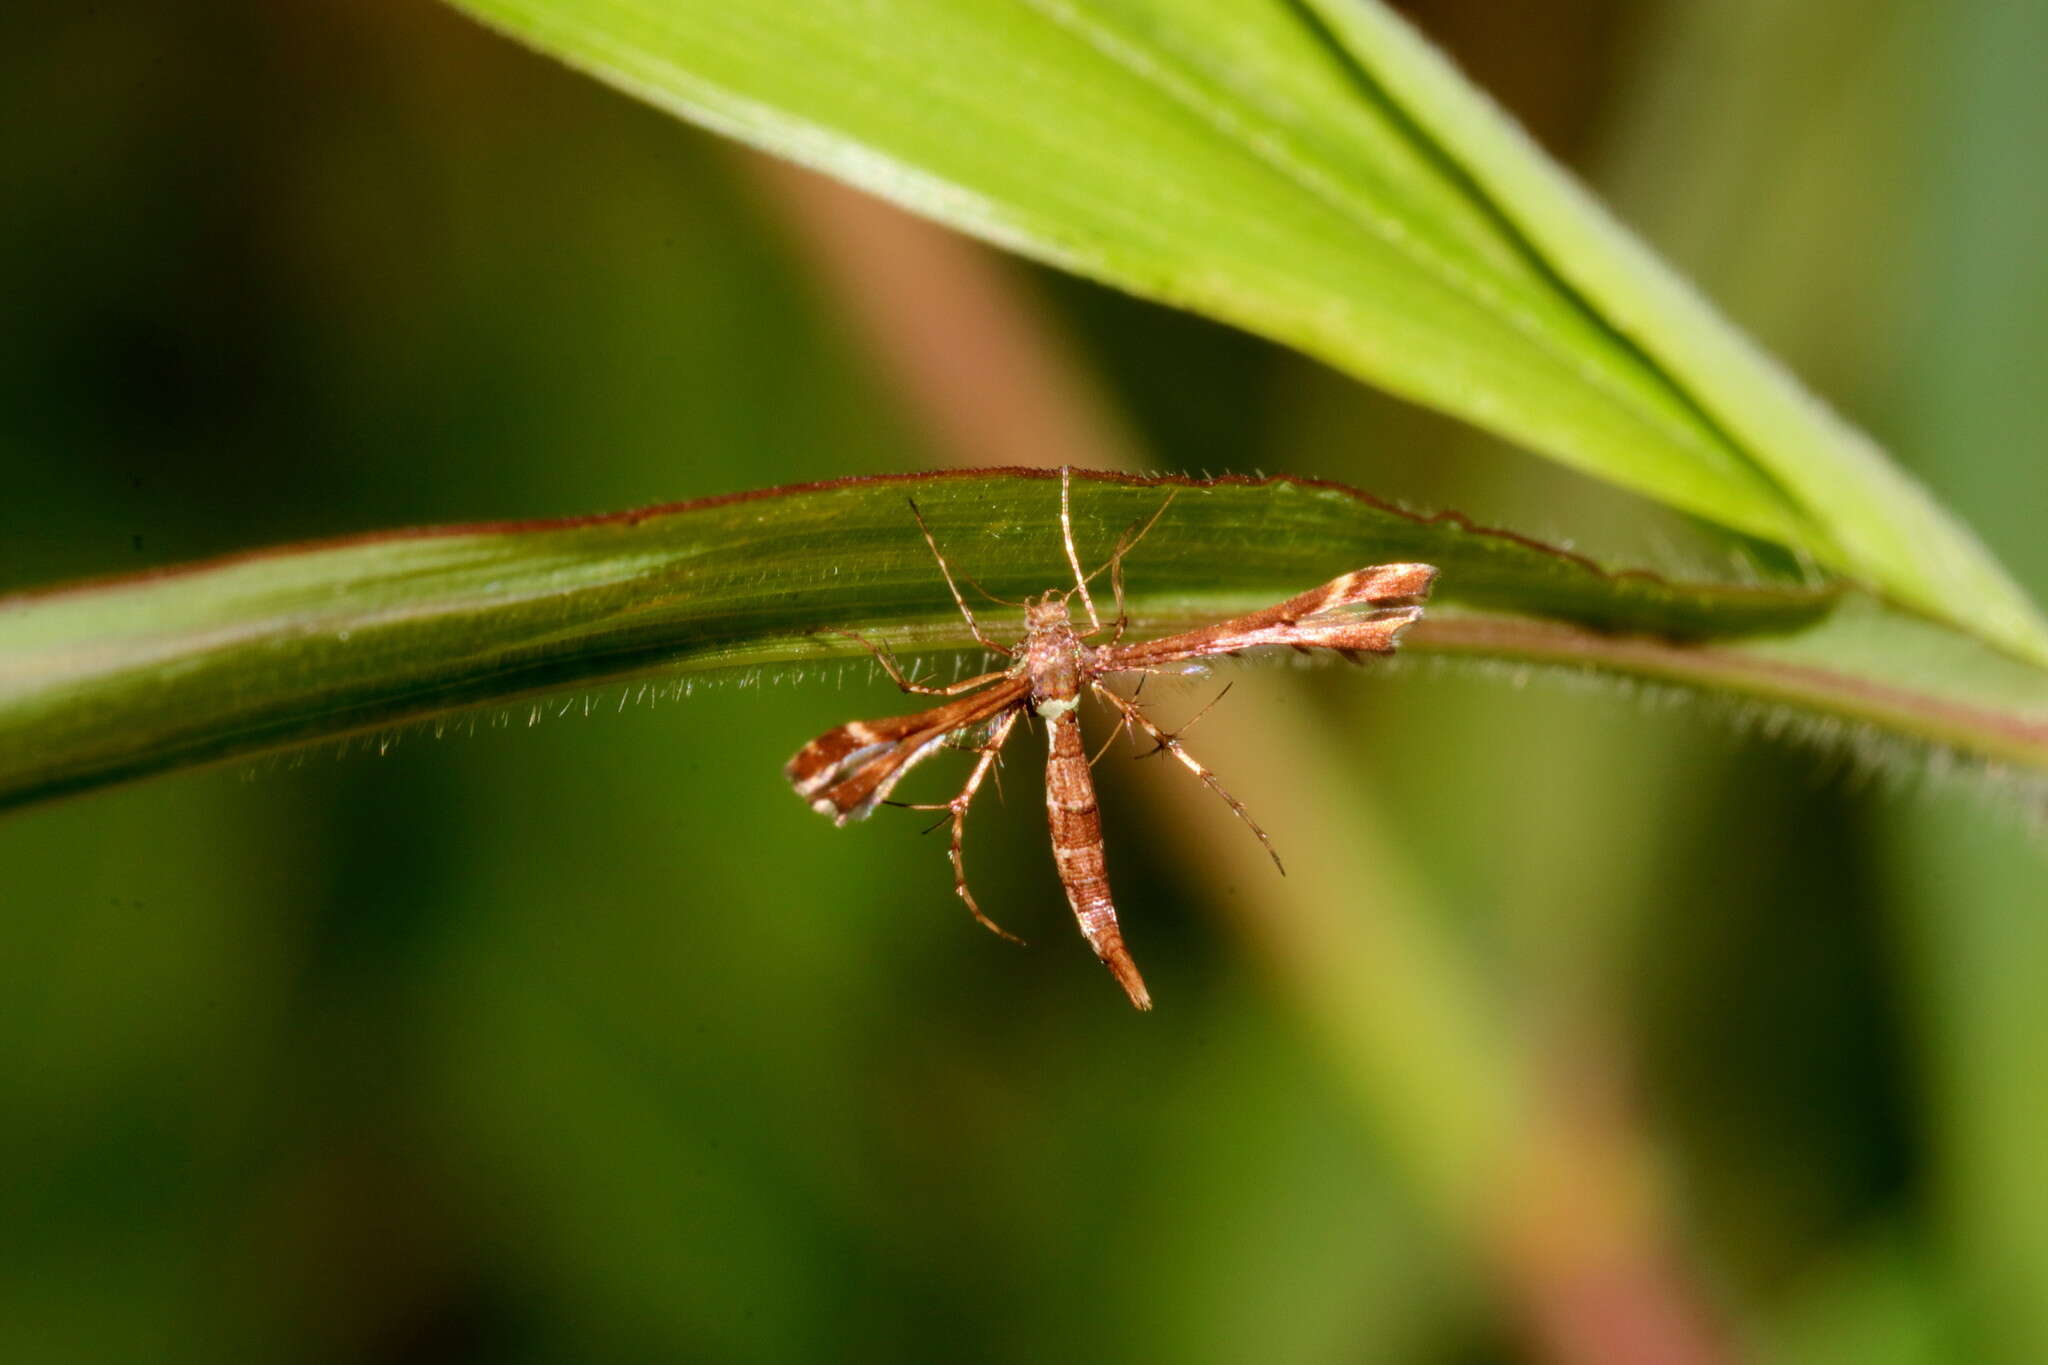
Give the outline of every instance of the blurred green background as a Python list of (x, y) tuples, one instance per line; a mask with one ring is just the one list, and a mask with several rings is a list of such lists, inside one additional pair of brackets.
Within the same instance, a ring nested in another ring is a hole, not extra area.
[[(1217, 872), (1229, 815), (1156, 792), (1181, 778), (1105, 763), (1113, 878), (1159, 1012), (1134, 1016), (1065, 923), (1026, 762), (969, 835), (982, 904), (1033, 943), (1019, 951), (977, 930), (951, 897), (943, 847), (909, 816), (836, 831), (789, 796), (779, 766), (818, 729), (903, 705), (888, 686), (717, 687), (529, 727), (524, 710), (435, 741), (417, 732), (138, 785), (0, 821), (0, 1360), (870, 1360), (1480, 1361), (1704, 1358), (1843, 1361), (2048, 1360), (2048, 868), (2027, 818), (1970, 787), (1771, 741), (1769, 720), (1508, 673), (1397, 668), (1252, 671), (1197, 735), (1292, 860), (1285, 888)], [(0, 591), (316, 535), (428, 522), (564, 515), (987, 455), (935, 402), (1015, 434), (1002, 394), (921, 373), (917, 359), (1025, 335), (1098, 445), (1151, 467), (1313, 473), (1662, 567), (1701, 570), (1699, 537), (1663, 514), (1221, 329), (907, 230), (854, 231), (862, 211), (421, 3), (109, 2), (9, 8), (1, 19)], [(1436, 1), (1403, 7), (1729, 312), (1922, 473), (2039, 596), (2048, 591), (2048, 432), (2035, 371), (2048, 348), (2047, 3), (2037, 0)], [(994, 293), (989, 320), (922, 309), (917, 289), (958, 269)], [(1441, 1148), (1478, 1128), (1539, 1174), (1477, 1179)], [(1443, 990), (1478, 1031), (1469, 1056), (1426, 1028)], [(1630, 1337), (1627, 1322), (1676, 1303), (1708, 1330)], [(1300, 778), (1292, 732), (1342, 784)]]

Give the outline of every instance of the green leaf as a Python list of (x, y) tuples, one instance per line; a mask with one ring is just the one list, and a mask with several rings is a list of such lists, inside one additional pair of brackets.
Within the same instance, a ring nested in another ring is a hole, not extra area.
[(2036, 662), (2048, 662), (2048, 626), (1980, 545), (1863, 436), (1829, 413), (1677, 281), (1379, 0), (662, 0), (454, 0), (479, 18), (676, 114), (837, 175), (933, 217), (1044, 261), (1271, 336), (1393, 391), (1457, 414), (1580, 469), (1727, 526), (1783, 545)]
[[(842, 481), (570, 521), (417, 530), (255, 553), (178, 570), (0, 599), (0, 808), (137, 776), (625, 678), (811, 665), (866, 657), (851, 629), (912, 657), (972, 647), (908, 508), (913, 493), (951, 562), (993, 594), (1013, 599), (1071, 582), (1057, 533), (1059, 480), (1051, 470)], [(1919, 739), (1973, 757), (2048, 773), (2048, 676), (1949, 629), (1833, 588), (1761, 581), (1744, 587), (1682, 583), (1641, 571), (1616, 572), (1519, 536), (1401, 511), (1344, 487), (1281, 479), (1202, 482), (1077, 475), (1074, 487), (1076, 542), (1094, 564), (1174, 490), (1171, 506), (1124, 566), (1132, 629), (1161, 633), (1260, 606), (1371, 562), (1422, 559), (1444, 570), (1429, 616), (1409, 637), (1409, 649), (1590, 668), (1768, 703), (1776, 712)], [(987, 608), (990, 629), (1020, 634), (1013, 609)]]

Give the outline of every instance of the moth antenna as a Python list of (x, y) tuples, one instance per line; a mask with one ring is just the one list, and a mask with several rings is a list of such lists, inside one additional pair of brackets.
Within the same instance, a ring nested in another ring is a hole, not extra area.
[(1092, 631), (1099, 632), (1102, 627), (1081, 569), (1073, 536), (1070, 503), (1071, 466), (1062, 465), (1061, 470), (1061, 495), (1060, 516), (1065, 553), (1075, 578), (1076, 587), (1086, 610)]

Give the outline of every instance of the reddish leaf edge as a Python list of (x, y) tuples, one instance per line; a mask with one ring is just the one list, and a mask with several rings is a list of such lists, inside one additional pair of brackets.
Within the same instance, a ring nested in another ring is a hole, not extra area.
[[(389, 543), (490, 534), (546, 533), (603, 526), (635, 527), (666, 517), (814, 493), (869, 486), (925, 486), (956, 482), (1012, 478), (1057, 482), (1061, 468), (1014, 466), (844, 476), (713, 495), (620, 511), (567, 516), (432, 524), (349, 533), (236, 551), (181, 563), (33, 586), (0, 596), (0, 612), (16, 604), (165, 580), (284, 557)], [(1818, 606), (1841, 595), (1846, 581), (1752, 583), (1681, 579), (1644, 567), (1613, 568), (1589, 556), (1513, 530), (1486, 525), (1452, 509), (1423, 513), (1339, 481), (1292, 474), (1198, 476), (1167, 473), (1136, 474), (1075, 468), (1073, 480), (1131, 488), (1247, 488), (1290, 487), (1348, 497), (1364, 507), (1426, 527), (1444, 527), (1540, 553), (1606, 581), (1644, 583), (1677, 591), (1707, 588), (1732, 600), (1809, 601)], [(1925, 616), (1908, 605), (1890, 604), (1902, 611)]]

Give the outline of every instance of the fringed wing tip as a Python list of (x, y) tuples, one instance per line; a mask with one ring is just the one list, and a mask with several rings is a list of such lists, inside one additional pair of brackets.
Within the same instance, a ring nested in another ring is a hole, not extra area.
[(1341, 587), (1336, 596), (1345, 603), (1368, 604), (1385, 608), (1420, 607), (1429, 596), (1440, 573), (1435, 565), (1403, 562), (1375, 565), (1339, 580)]
[(1389, 631), (1387, 642), (1389, 649), (1399, 642), (1407, 630), (1423, 617), (1425, 611), (1421, 605), (1396, 608), (1377, 615), (1376, 619), (1389, 623)]

